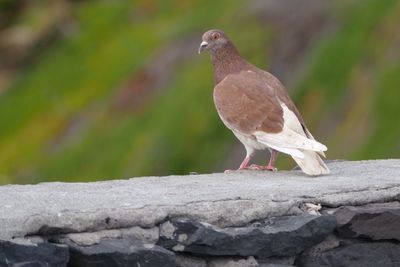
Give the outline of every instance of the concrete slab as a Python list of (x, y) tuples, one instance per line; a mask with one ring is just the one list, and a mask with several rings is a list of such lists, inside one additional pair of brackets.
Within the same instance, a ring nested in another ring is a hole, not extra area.
[(281, 171), (273, 173), (266, 171), (239, 171), (226, 174), (220, 173), (199, 175), (133, 178), (128, 180), (117, 180), (88, 183), (45, 183), (34, 185), (8, 185), (0, 187), (0, 239), (8, 239), (27, 235), (91, 231), (138, 226), (150, 228), (164, 221), (169, 217), (184, 217), (200, 220), (224, 227), (229, 226), (241, 226), (252, 221), (272, 216), (298, 214), (303, 212), (300, 208), (303, 203), (313, 203), (328, 207), (347, 205), (360, 205), (370, 203), (400, 200), (400, 159), (382, 160), (333, 162), (329, 164), (332, 173), (327, 176), (312, 178), (299, 171)]

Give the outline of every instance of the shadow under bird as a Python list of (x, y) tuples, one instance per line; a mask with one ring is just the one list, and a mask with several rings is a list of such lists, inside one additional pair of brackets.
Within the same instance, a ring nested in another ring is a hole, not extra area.
[[(290, 155), (300, 167), (304, 173), (314, 176), (328, 174), (329, 170), (321, 157), (328, 148), (313, 138), (298, 110), (280, 81), (270, 73), (260, 69), (243, 59), (234, 45), (224, 32), (214, 29), (204, 33), (199, 49), (199, 53), (205, 50), (210, 53), (214, 70), (214, 77), (215, 85), (213, 94), (215, 106), (222, 121), (244, 145), (246, 150), (246, 155), (238, 170), (247, 169), (276, 171), (275, 164), (278, 152)], [(249, 165), (250, 160), (256, 150), (264, 150), (269, 149), (271, 153), (270, 161), (267, 166)]]

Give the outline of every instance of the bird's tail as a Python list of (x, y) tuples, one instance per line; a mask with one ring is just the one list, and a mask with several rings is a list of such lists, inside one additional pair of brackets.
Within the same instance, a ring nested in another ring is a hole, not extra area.
[(292, 156), (293, 158), (302, 170), (305, 173), (309, 175), (314, 176), (329, 174), (331, 172), (330, 171), (324, 162), (318, 154), (318, 152), (306, 150), (300, 150), (304, 153), (304, 158), (300, 158)]

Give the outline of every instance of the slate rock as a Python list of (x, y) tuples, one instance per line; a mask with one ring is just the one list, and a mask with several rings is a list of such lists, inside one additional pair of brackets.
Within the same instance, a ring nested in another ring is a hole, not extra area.
[(380, 203), (361, 206), (347, 206), (338, 208), (333, 214), (337, 218), (338, 224), (337, 232), (340, 237), (349, 238), (353, 238), (360, 237), (369, 238), (373, 240), (381, 240), (394, 239), (400, 241), (400, 202), (393, 202), (391, 203)]
[(108, 239), (131, 238), (140, 239), (144, 243), (155, 243), (158, 241), (159, 233), (159, 228), (157, 227), (146, 229), (140, 227), (134, 226), (134, 227), (118, 229), (103, 230), (92, 232), (71, 233), (63, 235), (57, 236), (53, 236), (52, 239), (57, 243), (64, 243), (64, 240), (69, 240), (76, 244), (80, 246), (89, 246), (100, 243), (101, 239)]
[(175, 261), (176, 267), (207, 267), (207, 263), (205, 259), (198, 258), (187, 255), (179, 254), (177, 252), (175, 259)]
[(277, 263), (266, 263), (264, 264), (259, 264), (258, 267), (294, 267), (294, 265), (281, 264)]
[(296, 260), (295, 256), (290, 256), (292, 257), (271, 257), (263, 259), (259, 259), (257, 260), (259, 265), (258, 265), (259, 267), (272, 266), (294, 266), (295, 258)]
[[(346, 243), (350, 244), (354, 243), (358, 243), (358, 241), (350, 239), (348, 239), (340, 240), (337, 236), (332, 234), (333, 235), (328, 236), (325, 240), (318, 244), (308, 249), (303, 252), (303, 255), (313, 256), (314, 255), (319, 255), (323, 252), (340, 246), (341, 245), (345, 245)], [(294, 261), (290, 263), (294, 265)]]
[(171, 267), (175, 266), (174, 253), (156, 245), (152, 244), (146, 244), (139, 240), (131, 237), (130, 238), (108, 239), (103, 239), (97, 244), (89, 246), (80, 246), (72, 242), (66, 242), (70, 247), (71, 258), (70, 259), (69, 267), (109, 267), (130, 266), (153, 267)]
[(226, 258), (222, 258), (209, 261), (207, 267), (258, 267), (259, 265), (257, 261), (256, 261), (254, 257), (249, 257), (246, 259), (242, 259)]
[(290, 256), (295, 255), (316, 244), (324, 240), (334, 229), (336, 225), (336, 221), (334, 217), (330, 215), (324, 216), (305, 215), (276, 217), (244, 227), (219, 228), (210, 224), (202, 223), (187, 219), (171, 219), (160, 226), (160, 238), (158, 244), (164, 247), (175, 251), (188, 252), (199, 255), (226, 256), (255, 256), (262, 258), (277, 256)]
[(296, 265), (302, 267), (334, 267), (338, 266), (355, 267), (396, 267), (400, 266), (400, 245), (398, 244), (387, 242), (372, 242), (370, 243), (360, 243), (352, 244), (324, 252), (320, 255), (311, 257), (307, 256), (305, 257), (300, 257), (298, 261), (296, 261)]
[(62, 267), (67, 265), (69, 258), (69, 254), (68, 247), (64, 245), (61, 245), (44, 242), (32, 243), (28, 240), (20, 240), (17, 242), (12, 241), (0, 240), (0, 266), (37, 267)]

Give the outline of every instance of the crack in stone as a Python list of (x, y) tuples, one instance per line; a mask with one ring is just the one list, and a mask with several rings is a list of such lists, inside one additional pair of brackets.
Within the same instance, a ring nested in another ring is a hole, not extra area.
[[(304, 195), (288, 200), (272, 199), (264, 198), (260, 199), (248, 198), (243, 198), (239, 197), (214, 200), (203, 200), (193, 201), (181, 204), (171, 205), (147, 205), (137, 208), (122, 207), (118, 210), (131, 211), (141, 211), (147, 209), (166, 209), (166, 215), (161, 219), (155, 221), (153, 226), (157, 226), (166, 221), (170, 216), (170, 210), (179, 207), (187, 207), (194, 206), (198, 204), (217, 203), (241, 201), (263, 203), (267, 204), (268, 202), (275, 203), (292, 203), (291, 207), (298, 207), (306, 201), (312, 203), (319, 203), (328, 208), (334, 207), (338, 206), (336, 205), (320, 199), (329, 196), (374, 191), (379, 191), (391, 189), (400, 189), (399, 185), (376, 188), (369, 187), (353, 190), (347, 190), (339, 192), (328, 193), (318, 196), (304, 196)], [(68, 216), (72, 215), (74, 216), (81, 214), (90, 214), (95, 217), (100, 217), (93, 222), (91, 226), (86, 229), (78, 230), (75, 231), (71, 228), (67, 230), (66, 224), (58, 226), (49, 224), (44, 224), (40, 226), (38, 230), (27, 233), (27, 236), (38, 234), (43, 227), (64, 229), (68, 231), (66, 233), (94, 232), (103, 230), (107, 230), (128, 228), (136, 226), (149, 229), (153, 227), (145, 226), (136, 222), (130, 225), (121, 223), (121, 227), (117, 224), (113, 227), (102, 226), (102, 221), (108, 216), (110, 212), (114, 212), (116, 208), (105, 210), (100, 208), (90, 211), (63, 210), (63, 216)], [(22, 223), (27, 224), (31, 220), (36, 220), (48, 221), (48, 217), (54, 217), (54, 214), (44, 214), (34, 213)], [(397, 197), (392, 197), (390, 198), (384, 200), (389, 201), (397, 200)], [(191, 214), (182, 213), (182, 215), (188, 216)], [(104, 219), (102, 218), (101, 214), (104, 214)], [(172, 217), (180, 217), (176, 215)], [(361, 202), (359, 205), (363, 205)]]

